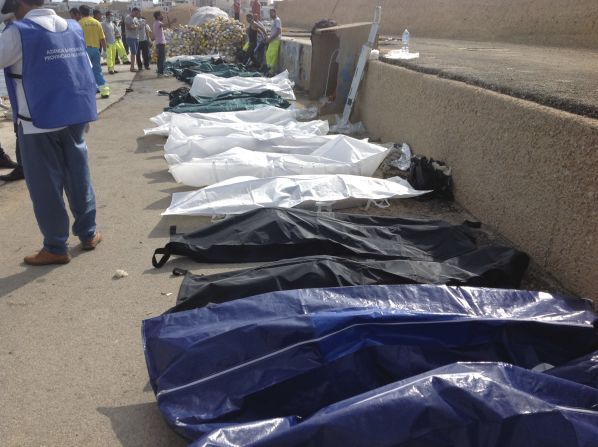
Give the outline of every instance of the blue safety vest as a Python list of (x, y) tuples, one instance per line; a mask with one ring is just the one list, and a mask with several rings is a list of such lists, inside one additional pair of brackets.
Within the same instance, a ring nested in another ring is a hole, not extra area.
[[(62, 32), (51, 32), (29, 19), (14, 22), (9, 26), (16, 26), (20, 33), (22, 48), (23, 71), (21, 75), (12, 74), (9, 68), (5, 69), (6, 84), (13, 110), (13, 118), (15, 122), (19, 118), (26, 121), (30, 121), (38, 128), (49, 129), (90, 122), (97, 119), (96, 98), (96, 85), (86, 48), (82, 28), (73, 20), (67, 20), (68, 28)], [(14, 78), (21, 78), (30, 116), (24, 116), (19, 113)]]

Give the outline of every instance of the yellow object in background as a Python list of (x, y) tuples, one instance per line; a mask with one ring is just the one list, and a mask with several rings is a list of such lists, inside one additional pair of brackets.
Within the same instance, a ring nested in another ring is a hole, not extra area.
[(270, 42), (267, 49), (266, 54), (266, 61), (270, 74), (274, 74), (278, 67), (279, 53), (280, 48), (281, 44), (281, 39), (277, 39)]

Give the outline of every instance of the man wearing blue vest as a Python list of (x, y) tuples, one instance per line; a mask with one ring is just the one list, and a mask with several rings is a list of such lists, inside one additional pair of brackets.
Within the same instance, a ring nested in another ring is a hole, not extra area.
[(74, 21), (61, 19), (53, 10), (43, 8), (43, 0), (0, 0), (0, 11), (4, 20), (12, 12), (17, 19), (0, 34), (0, 68), (4, 68), (6, 81), (15, 121), (18, 127), (19, 144), (24, 171), (36, 218), (43, 237), (43, 248), (37, 254), (25, 257), (24, 262), (30, 265), (65, 264), (71, 260), (67, 246), (69, 231), (69, 220), (63, 198), (65, 192), (74, 218), (73, 233), (80, 239), (83, 250), (93, 250), (101, 240), (101, 234), (96, 231), (96, 211), (95, 196), (91, 183), (85, 138), (89, 122), (97, 119), (95, 91), (96, 86), (81, 27)]

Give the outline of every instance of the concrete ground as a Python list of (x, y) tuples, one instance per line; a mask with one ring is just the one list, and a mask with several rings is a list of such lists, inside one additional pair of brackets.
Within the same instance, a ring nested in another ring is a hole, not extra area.
[[(400, 65), (418, 71), (460, 81), (569, 112), (598, 119), (598, 50), (546, 47), (499, 43), (463, 41), (455, 40), (415, 38), (411, 41), (410, 52), (420, 52), (420, 59), (405, 61), (394, 61), (381, 57), (383, 61)], [(380, 40), (380, 49), (382, 56), (390, 49), (400, 48), (401, 40), (391, 36), (382, 36)]]
[[(167, 170), (162, 154), (163, 137), (142, 137), (142, 129), (152, 126), (148, 118), (160, 112), (167, 100), (155, 94), (158, 89), (171, 90), (181, 85), (173, 79), (158, 79), (151, 71), (138, 74), (130, 92), (121, 100), (114, 94), (110, 106), (92, 126), (88, 140), (92, 172), (98, 207), (98, 223), (105, 240), (94, 252), (81, 252), (76, 238), (71, 238), (71, 264), (58, 267), (26, 267), (21, 258), (41, 248), (41, 240), (24, 181), (0, 186), (0, 228), (2, 244), (0, 259), (0, 436), (3, 446), (181, 446), (186, 444), (163, 423), (148, 382), (140, 336), (140, 324), (143, 319), (160, 314), (174, 303), (181, 279), (172, 277), (170, 271), (176, 266), (207, 274), (240, 267), (236, 265), (200, 265), (182, 259), (172, 260), (160, 271), (151, 267), (151, 257), (154, 249), (167, 243), (169, 226), (176, 223), (179, 231), (187, 231), (209, 223), (207, 218), (161, 218), (160, 212), (168, 206), (171, 193), (187, 189), (175, 184)], [(455, 204), (403, 201), (380, 213), (442, 217), (457, 222), (470, 217)], [(554, 289), (533, 268), (525, 283), (531, 288)], [(3, 143), (14, 141), (7, 122), (0, 131)], [(126, 89), (130, 78), (120, 74), (112, 83)], [(130, 276), (120, 279), (112, 279), (116, 269), (124, 269)]]
[[(42, 244), (25, 183), (21, 181), (0, 186), (0, 229), (2, 245), (0, 252), (0, 436), (1, 446), (167, 446), (186, 445), (162, 421), (147, 380), (140, 335), (140, 320), (161, 313), (174, 302), (180, 280), (171, 280), (167, 268), (156, 272), (151, 265), (151, 252), (167, 240), (168, 230), (161, 224), (160, 212), (167, 204), (172, 190), (177, 189), (166, 171), (160, 147), (141, 137), (143, 127), (150, 127), (149, 117), (161, 111), (166, 99), (154, 95), (157, 89), (171, 87), (177, 82), (171, 79), (157, 80), (154, 72), (139, 73), (131, 91), (122, 101), (122, 95), (131, 82), (130, 72), (111, 77), (112, 99), (99, 103), (102, 107), (110, 105), (92, 126), (88, 140), (91, 166), (98, 207), (98, 224), (106, 240), (93, 252), (82, 253), (75, 238), (70, 240), (73, 259), (69, 265), (58, 267), (28, 267), (21, 263), (23, 256), (36, 252)], [(0, 131), (1, 141), (12, 154), (15, 142), (10, 123), (5, 122)], [(119, 280), (111, 279), (116, 269), (125, 269), (130, 276)], [(161, 293), (174, 293), (170, 298)]]

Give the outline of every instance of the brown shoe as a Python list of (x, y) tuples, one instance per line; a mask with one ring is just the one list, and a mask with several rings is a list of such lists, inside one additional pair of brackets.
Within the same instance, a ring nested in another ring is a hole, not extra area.
[(95, 235), (90, 239), (81, 243), (82, 249), (85, 250), (89, 251), (90, 250), (94, 250), (97, 246), (102, 240), (102, 236), (100, 232), (98, 230)]
[(29, 265), (36, 266), (48, 265), (59, 264), (66, 264), (70, 262), (71, 258), (69, 254), (60, 255), (54, 254), (43, 249), (35, 255), (27, 256), (24, 258), (24, 262)]

